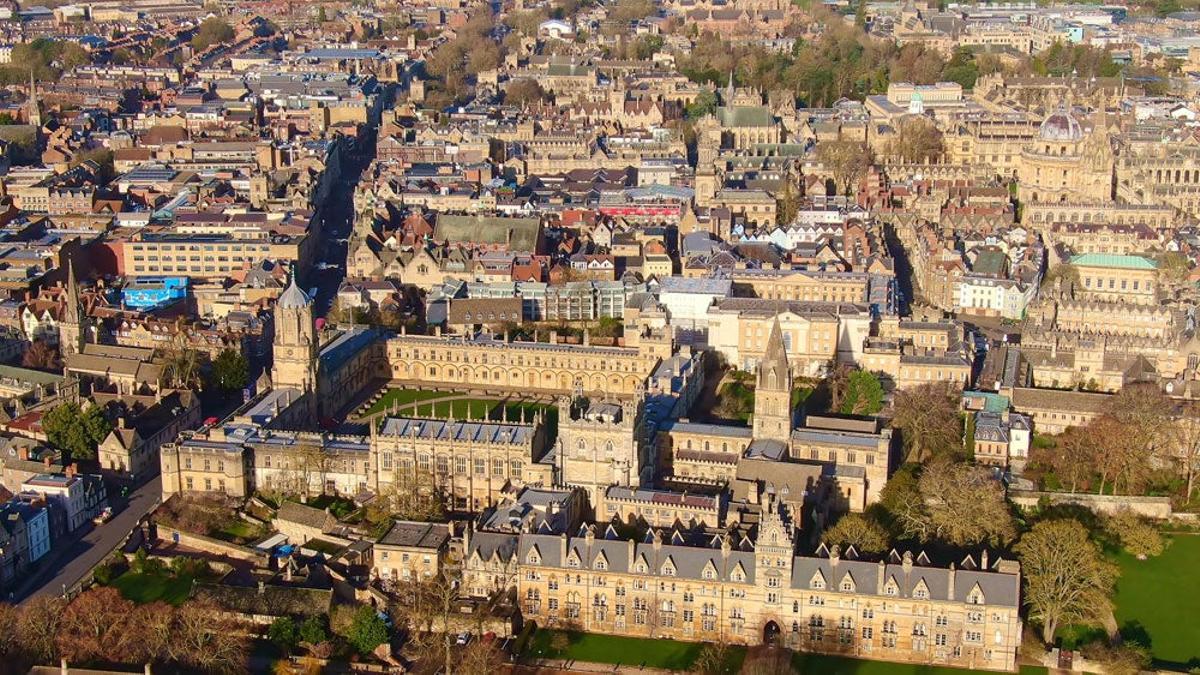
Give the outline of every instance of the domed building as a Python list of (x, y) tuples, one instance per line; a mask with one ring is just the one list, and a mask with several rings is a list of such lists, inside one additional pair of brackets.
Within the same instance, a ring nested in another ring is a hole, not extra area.
[(1070, 202), (1108, 200), (1112, 199), (1113, 169), (1114, 160), (1107, 128), (1094, 120), (1088, 126), (1080, 122), (1065, 105), (1061, 105), (1043, 121), (1036, 137), (1023, 148), (1017, 168), (1018, 198), (1022, 203), (1043, 202)]

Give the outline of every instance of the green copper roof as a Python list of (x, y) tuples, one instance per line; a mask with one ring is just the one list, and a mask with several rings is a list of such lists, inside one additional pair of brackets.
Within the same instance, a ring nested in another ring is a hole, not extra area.
[(1093, 254), (1076, 255), (1071, 259), (1070, 264), (1078, 266), (1086, 266), (1144, 270), (1152, 270), (1157, 269), (1157, 263), (1153, 260), (1139, 256), (1107, 254)]

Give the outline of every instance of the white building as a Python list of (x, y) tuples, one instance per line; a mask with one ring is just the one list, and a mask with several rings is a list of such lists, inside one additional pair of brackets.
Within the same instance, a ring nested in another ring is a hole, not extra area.
[(672, 276), (663, 278), (660, 282), (659, 291), (659, 301), (666, 309), (669, 322), (676, 330), (702, 330), (708, 327), (709, 308), (716, 302), (730, 296), (733, 282), (729, 279), (713, 278), (688, 278)]
[(49, 502), (58, 506), (65, 515), (65, 526), (67, 531), (73, 531), (98, 513), (107, 502), (102, 479), (98, 476), (81, 476), (76, 474), (73, 466), (68, 466), (65, 473), (57, 474), (39, 474), (25, 481), (21, 486), (22, 492), (39, 494)]
[(956, 283), (955, 292), (956, 309), (960, 311), (1017, 320), (1023, 318), (1028, 304), (1035, 298), (1036, 287), (1012, 280), (970, 275), (966, 275)]

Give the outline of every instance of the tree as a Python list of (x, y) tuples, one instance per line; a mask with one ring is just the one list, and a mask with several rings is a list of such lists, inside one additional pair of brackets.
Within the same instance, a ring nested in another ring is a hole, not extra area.
[(541, 84), (532, 78), (520, 78), (511, 82), (505, 90), (505, 104), (521, 107), (525, 107), (547, 100), (547, 95)]
[(248, 374), (249, 366), (247, 358), (241, 352), (230, 348), (225, 348), (213, 362), (212, 380), (217, 387), (224, 391), (229, 392), (242, 389), (248, 382)]
[(380, 494), (368, 505), (367, 517), (370, 522), (378, 524), (387, 522), (393, 519), (435, 521), (444, 519), (446, 511), (445, 497), (432, 472), (417, 471), (415, 467), (401, 465), (396, 470), (390, 483), (381, 487)]
[(1105, 520), (1104, 526), (1106, 531), (1117, 540), (1125, 551), (1139, 559), (1143, 559), (1161, 554), (1165, 547), (1162, 536), (1156, 528), (1132, 511), (1127, 509), (1123, 509)]
[(1165, 280), (1176, 283), (1182, 282), (1186, 278), (1190, 271), (1190, 262), (1186, 255), (1177, 251), (1167, 251), (1162, 253), (1158, 257), (1158, 275)]
[(203, 51), (216, 44), (226, 43), (232, 40), (235, 35), (233, 28), (229, 23), (222, 19), (211, 15), (203, 21), (198, 28), (196, 34), (191, 41), (191, 46), (197, 51)]
[(44, 340), (33, 340), (22, 356), (22, 367), (41, 370), (58, 370), (61, 366), (61, 359), (57, 348), (50, 345)]
[(292, 618), (287, 616), (282, 616), (276, 618), (268, 628), (267, 635), (268, 639), (281, 650), (286, 653), (290, 652), (297, 646), (299, 638), (296, 624)]
[(97, 405), (92, 405), (84, 412), (76, 402), (66, 402), (54, 408), (43, 416), (41, 422), (50, 444), (67, 452), (72, 459), (90, 459), (95, 457), (98, 445), (108, 436), (112, 429), (111, 423), (104, 417), (103, 410)]
[(1196, 478), (1200, 468), (1200, 407), (1193, 403), (1188, 403), (1183, 408), (1180, 415), (1174, 420), (1169, 432), (1173, 450), (1172, 455), (1185, 482), (1184, 489), (1184, 502), (1190, 502), (1195, 491)]
[(626, 23), (643, 19), (654, 14), (656, 9), (653, 0), (618, 0), (615, 7), (611, 12), (610, 17), (613, 21), (618, 22)]
[(925, 525), (922, 538), (941, 541), (956, 546), (972, 546), (980, 544), (1002, 545), (1012, 540), (1017, 531), (1005, 495), (1003, 486), (993, 477), (988, 469), (964, 462), (940, 459), (925, 467), (917, 483), (924, 505)]
[(916, 84), (932, 84), (940, 80), (945, 66), (944, 58), (938, 51), (922, 42), (912, 42), (902, 46), (891, 66), (889, 77), (893, 82), (910, 82)]
[[(490, 643), (483, 640), (473, 640), (463, 649), (458, 658), (457, 667), (453, 672), (466, 673), (489, 673), (496, 672), (504, 665), (504, 659), (500, 651)], [(447, 673), (452, 672), (446, 669)]]
[(835, 184), (843, 194), (850, 195), (873, 162), (873, 157), (869, 147), (859, 142), (846, 140), (834, 140), (817, 143), (817, 158), (827, 172), (833, 179)]
[(728, 654), (728, 644), (722, 640), (714, 643), (707, 644), (703, 647), (692, 666), (694, 671), (703, 675), (720, 675)]
[(1150, 665), (1152, 660), (1148, 650), (1145, 646), (1128, 642), (1121, 644), (1111, 645), (1101, 641), (1095, 641), (1084, 646), (1082, 651), (1085, 658), (1102, 664), (1104, 672), (1109, 675), (1137, 675)]
[(324, 617), (320, 616), (311, 616), (300, 625), (298, 635), (300, 641), (309, 645), (316, 645), (329, 641), (329, 635), (326, 626)]
[(1083, 428), (1071, 427), (1059, 435), (1055, 444), (1051, 447), (1035, 447), (1031, 452), (1030, 464), (1053, 472), (1061, 484), (1073, 494), (1080, 489), (1088, 489), (1095, 472), (1094, 462), (1096, 455), (1090, 431)]
[(501, 58), (499, 47), (493, 40), (484, 39), (474, 46), (467, 55), (467, 71), (473, 75), (477, 75), (482, 72), (495, 69), (499, 65)]
[(791, 224), (796, 218), (800, 210), (801, 204), (801, 199), (798, 191), (790, 178), (785, 177), (783, 188), (778, 194), (776, 198), (777, 206), (777, 223), (784, 225)]
[(135, 604), (122, 597), (119, 591), (110, 587), (96, 587), (76, 597), (63, 611), (57, 641), (60, 654), (70, 662), (89, 662), (111, 660), (121, 661), (130, 658), (130, 649), (137, 649), (138, 636), (131, 631), (130, 619)]
[(959, 390), (956, 385), (946, 382), (932, 382), (900, 390), (895, 397), (893, 426), (901, 431), (904, 444), (908, 450), (908, 461), (924, 461), (937, 454), (956, 454), (962, 452), (961, 437), (961, 421), (958, 405)]
[(886, 551), (890, 544), (887, 532), (873, 517), (859, 513), (849, 513), (842, 516), (833, 527), (826, 531), (822, 538), (826, 544), (836, 544), (844, 547), (853, 546), (857, 551), (865, 553), (880, 553)]
[(1095, 620), (1110, 611), (1110, 596), (1117, 574), (1116, 567), (1106, 561), (1100, 549), (1089, 537), (1087, 529), (1077, 520), (1066, 518), (1038, 522), (1021, 539), (1014, 549), (1020, 559), (1025, 587), (1025, 601), (1029, 608), (1029, 617), (1042, 625), (1042, 642), (1052, 645), (1055, 633), (1060, 626), (1082, 621)]
[(839, 406), (839, 410), (842, 414), (863, 415), (872, 415), (881, 411), (884, 392), (879, 378), (869, 371), (855, 370), (848, 374), (845, 391)]
[(167, 346), (161, 349), (160, 355), (164, 365), (164, 374), (169, 386), (182, 389), (198, 389), (201, 382), (200, 367), (201, 361), (199, 353), (190, 346), (182, 325), (177, 325), (175, 333)]
[(1157, 460), (1166, 460), (1169, 453), (1169, 416), (1173, 406), (1156, 384), (1145, 383), (1126, 385), (1108, 401), (1103, 415), (1089, 425), (1097, 444), (1096, 463), (1101, 475), (1101, 492), (1110, 478), (1114, 494), (1121, 491), (1132, 494), (1141, 491), (1149, 480)]
[(718, 104), (717, 95), (713, 92), (706, 89), (700, 91), (692, 102), (685, 107), (685, 115), (686, 119), (693, 122), (713, 112), (716, 108)]
[(389, 638), (386, 625), (375, 609), (368, 605), (363, 605), (356, 610), (346, 636), (348, 642), (362, 655), (371, 655), (378, 646), (387, 642)]
[(968, 48), (957, 48), (942, 74), (941, 79), (945, 81), (955, 82), (968, 90), (973, 88), (980, 74), (980, 67), (973, 53)]
[(226, 618), (218, 606), (207, 600), (190, 600), (174, 611), (169, 628), (168, 657), (194, 669), (207, 672), (232, 673), (246, 671), (247, 645), (245, 634), (233, 620)]
[(17, 641), (24, 652), (37, 661), (44, 663), (56, 661), (58, 656), (57, 638), (62, 622), (62, 615), (65, 604), (63, 600), (57, 597), (48, 595), (39, 595), (31, 598), (21, 607), (16, 625)]
[(945, 151), (942, 133), (933, 121), (920, 116), (908, 116), (899, 121), (895, 134), (888, 142), (887, 151), (888, 155), (902, 162), (916, 164), (938, 162), (943, 156)]

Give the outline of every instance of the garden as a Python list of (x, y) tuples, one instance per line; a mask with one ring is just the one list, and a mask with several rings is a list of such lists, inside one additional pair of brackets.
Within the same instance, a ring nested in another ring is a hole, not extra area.
[(194, 580), (212, 579), (216, 575), (205, 560), (181, 556), (173, 558), (169, 565), (162, 559), (149, 556), (140, 548), (130, 561), (122, 555), (117, 555), (100, 565), (93, 575), (98, 584), (114, 587), (126, 599), (139, 604), (147, 604), (160, 601), (179, 607), (190, 597)]

